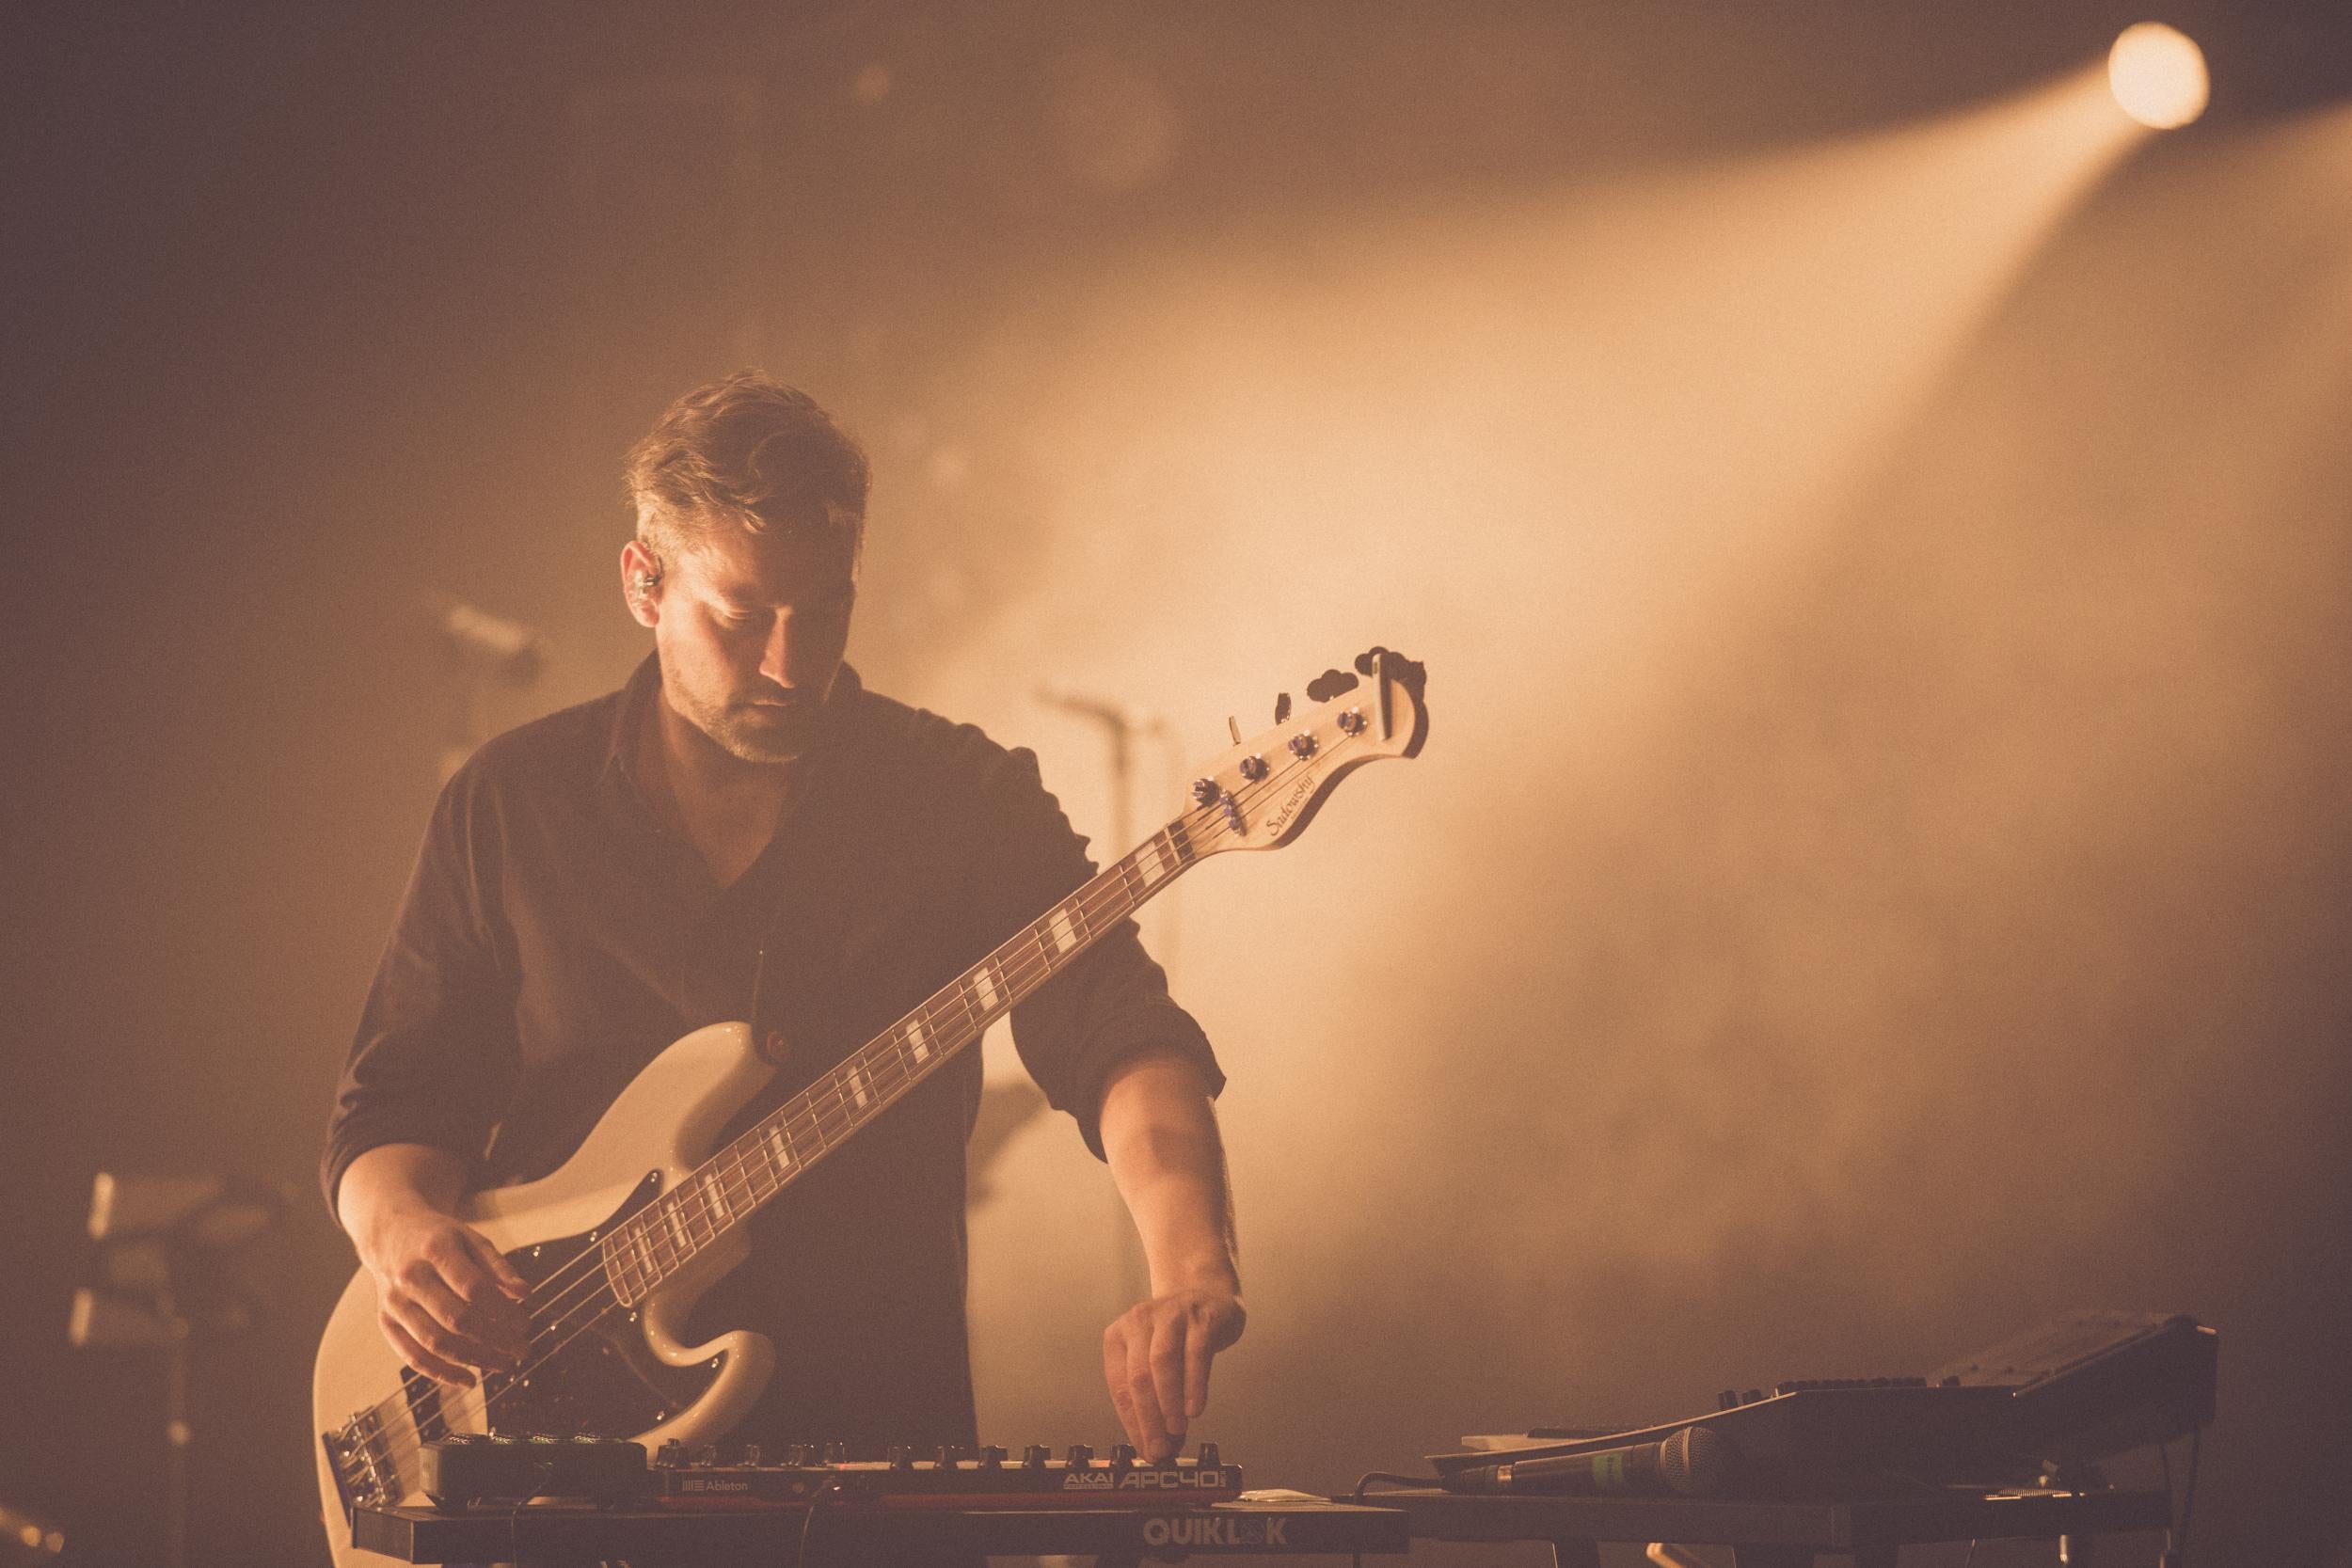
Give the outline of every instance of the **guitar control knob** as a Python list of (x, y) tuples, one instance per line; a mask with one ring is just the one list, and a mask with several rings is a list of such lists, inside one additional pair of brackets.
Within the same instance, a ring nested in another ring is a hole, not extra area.
[(1215, 803), (1222, 794), (1220, 786), (1212, 778), (1201, 778), (1194, 781), (1191, 786), (1192, 797), (1199, 805), (1206, 806)]
[(1041, 1469), (1045, 1466), (1050, 1455), (1050, 1450), (1046, 1445), (1032, 1443), (1025, 1448), (1022, 1461), (1024, 1467)]
[(846, 1443), (836, 1440), (828, 1442), (823, 1446), (822, 1454), (823, 1465), (845, 1465), (848, 1461), (848, 1450)]
[(1264, 779), (1270, 770), (1263, 756), (1253, 754), (1243, 758), (1239, 764), (1239, 770), (1246, 780), (1255, 782)]
[(1336, 721), (1343, 732), (1350, 736), (1360, 734), (1366, 727), (1367, 721), (1359, 708), (1350, 708), (1341, 713)]
[(1292, 737), (1288, 744), (1290, 751), (1296, 756), (1302, 759), (1310, 758), (1316, 751), (1316, 743), (1311, 732), (1301, 732)]
[(996, 1468), (1002, 1466), (1008, 1457), (1008, 1450), (1005, 1447), (993, 1444), (983, 1446), (978, 1452), (978, 1464), (985, 1468)]
[(1130, 1444), (1122, 1442), (1113, 1446), (1109, 1458), (1110, 1467), (1115, 1470), (1122, 1470), (1133, 1467), (1136, 1459), (1136, 1449)]
[(1072, 1470), (1082, 1470), (1090, 1467), (1093, 1457), (1093, 1451), (1089, 1445), (1080, 1443), (1071, 1445), (1067, 1449), (1065, 1463)]
[(1197, 1465), (1200, 1471), (1214, 1471), (1221, 1469), (1221, 1457), (1218, 1445), (1209, 1442), (1203, 1442), (1199, 1446)]

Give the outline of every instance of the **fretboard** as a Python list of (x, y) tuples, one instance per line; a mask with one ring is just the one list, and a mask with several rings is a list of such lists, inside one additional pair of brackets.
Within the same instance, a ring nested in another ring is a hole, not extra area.
[(599, 1243), (607, 1277), (622, 1306), (638, 1303), (937, 1069), (1193, 863), (1197, 851), (1180, 820), (1169, 824), (1015, 934), (900, 1020), (817, 1077), (801, 1092), (604, 1237)]

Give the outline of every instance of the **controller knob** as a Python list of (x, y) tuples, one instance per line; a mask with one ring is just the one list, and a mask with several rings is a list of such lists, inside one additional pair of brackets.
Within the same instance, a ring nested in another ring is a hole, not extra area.
[(828, 1466), (843, 1465), (848, 1462), (848, 1449), (845, 1442), (835, 1440), (825, 1443), (822, 1449), (822, 1463)]
[(1070, 1445), (1067, 1450), (1065, 1462), (1069, 1468), (1075, 1470), (1089, 1468), (1093, 1459), (1093, 1450), (1089, 1445), (1079, 1443)]
[(1022, 1461), (1024, 1467), (1042, 1469), (1046, 1465), (1050, 1455), (1050, 1450), (1046, 1445), (1031, 1443), (1025, 1448)]
[(1120, 1470), (1132, 1467), (1136, 1461), (1136, 1451), (1133, 1445), (1122, 1442), (1113, 1446), (1110, 1453), (1109, 1464), (1114, 1470)]
[(653, 1461), (657, 1466), (675, 1467), (684, 1463), (684, 1450), (680, 1441), (674, 1438), (664, 1441), (660, 1445)]
[(1001, 1466), (1009, 1456), (1006, 1447), (992, 1444), (984, 1446), (978, 1450), (978, 1463), (982, 1467), (994, 1468)]
[(900, 1444), (890, 1446), (887, 1450), (887, 1460), (892, 1468), (898, 1470), (912, 1470), (914, 1462), (911, 1446)]
[(1218, 1444), (1203, 1441), (1199, 1447), (1197, 1464), (1200, 1470), (1206, 1471), (1221, 1469), (1221, 1457)]

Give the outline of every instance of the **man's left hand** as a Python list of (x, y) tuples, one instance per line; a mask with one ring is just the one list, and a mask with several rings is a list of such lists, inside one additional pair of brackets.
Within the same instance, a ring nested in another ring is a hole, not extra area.
[(1181, 1290), (1139, 1303), (1112, 1322), (1104, 1335), (1104, 1375), (1110, 1396), (1131, 1442), (1145, 1460), (1155, 1464), (1172, 1457), (1183, 1444), (1189, 1422), (1205, 1412), (1212, 1358), (1239, 1338), (1246, 1323), (1246, 1309), (1237, 1293), (1225, 1288)]

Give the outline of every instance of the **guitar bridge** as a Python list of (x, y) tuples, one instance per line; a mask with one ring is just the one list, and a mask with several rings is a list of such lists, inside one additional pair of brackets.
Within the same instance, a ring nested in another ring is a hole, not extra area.
[(362, 1418), (356, 1418), (339, 1433), (323, 1433), (320, 1438), (347, 1526), (351, 1525), (360, 1505), (390, 1506), (399, 1500), (397, 1490), (389, 1484), (389, 1456), (382, 1451), (377, 1438), (361, 1431)]

